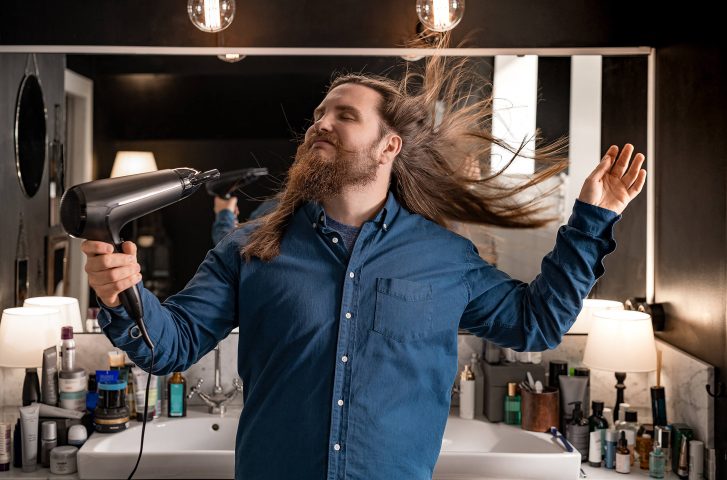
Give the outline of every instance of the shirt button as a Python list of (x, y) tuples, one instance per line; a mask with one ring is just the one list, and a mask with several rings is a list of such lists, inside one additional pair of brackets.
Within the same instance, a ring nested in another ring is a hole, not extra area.
[(339, 399), (337, 403), (338, 403), (339, 406), (343, 406), (344, 402), (342, 399)]
[(332, 240), (333, 243), (338, 243), (338, 239), (337, 237), (333, 237)]
[(386, 223), (383, 224), (383, 228), (386, 232), (387, 228), (388, 228)]
[(338, 451), (342, 448), (341, 447), (337, 442), (333, 447), (335, 451)]
[(345, 363), (348, 361), (348, 357), (344, 355), (344, 356), (341, 357), (342, 362)]
[(350, 272), (349, 275), (350, 278), (354, 278), (355, 275), (354, 272)]
[(312, 223), (312, 227), (315, 228), (317, 227), (317, 223)]
[(345, 315), (346, 318), (349, 319), (352, 317), (351, 313), (349, 312), (348, 311)]

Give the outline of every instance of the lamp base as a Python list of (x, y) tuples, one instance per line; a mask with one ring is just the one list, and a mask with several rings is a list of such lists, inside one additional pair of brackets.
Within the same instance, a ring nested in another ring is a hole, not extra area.
[(624, 402), (624, 391), (626, 387), (624, 383), (625, 382), (626, 374), (625, 372), (615, 372), (615, 376), (618, 383), (615, 386), (617, 393), (616, 402), (615, 406), (613, 410), (613, 421), (614, 427), (619, 418), (619, 408), (620, 404)]
[(26, 373), (23, 385), (22, 398), (22, 405), (26, 406), (34, 402), (41, 403), (40, 384), (36, 368), (26, 368)]

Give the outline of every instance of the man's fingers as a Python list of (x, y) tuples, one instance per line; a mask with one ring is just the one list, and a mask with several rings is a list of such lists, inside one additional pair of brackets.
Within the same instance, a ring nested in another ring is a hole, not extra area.
[(638, 153), (634, 158), (628, 170), (622, 178), (623, 184), (628, 188), (632, 185), (641, 171), (641, 167), (645, 159), (644, 154)]
[(140, 268), (139, 264), (134, 264), (128, 266), (89, 272), (89, 283), (95, 286), (101, 286), (121, 280), (140, 272)]
[(590, 176), (594, 180), (598, 180), (604, 176), (610, 169), (613, 163), (613, 159), (618, 150), (616, 147), (612, 146), (613, 147), (609, 148), (597, 167)]
[(134, 242), (128, 241), (127, 241), (122, 244), (122, 248), (123, 252), (133, 256), (136, 257), (137, 247)]
[(94, 289), (99, 297), (103, 298), (110, 298), (135, 285), (141, 280), (141, 274), (133, 274), (135, 275), (122, 279), (122, 280), (95, 287)]
[(638, 173), (637, 177), (634, 183), (628, 189), (628, 193), (631, 199), (635, 198), (641, 191), (645, 183), (646, 176), (647, 174), (646, 170), (641, 169)]
[(626, 171), (629, 164), (630, 159), (634, 149), (633, 145), (627, 143), (621, 151), (621, 153), (616, 161), (613, 166), (610, 173), (618, 178), (622, 177)]
[(114, 250), (112, 245), (108, 243), (97, 241), (88, 240), (84, 240), (81, 244), (81, 249), (84, 254), (89, 255), (99, 255), (108, 253), (112, 253)]

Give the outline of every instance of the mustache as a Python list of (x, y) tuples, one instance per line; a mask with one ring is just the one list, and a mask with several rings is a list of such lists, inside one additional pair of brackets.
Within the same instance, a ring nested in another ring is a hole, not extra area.
[(339, 145), (338, 139), (334, 135), (330, 134), (315, 134), (303, 143), (307, 150), (311, 148), (314, 143), (320, 141), (324, 141), (329, 143), (338, 149)]

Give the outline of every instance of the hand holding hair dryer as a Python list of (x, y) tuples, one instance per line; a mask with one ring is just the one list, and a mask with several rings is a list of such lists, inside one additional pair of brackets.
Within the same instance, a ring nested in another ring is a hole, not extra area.
[[(202, 184), (219, 177), (218, 169), (202, 172), (189, 168), (176, 168), (120, 177), (92, 181), (74, 186), (67, 190), (63, 196), (60, 204), (61, 222), (66, 232), (74, 237), (111, 243), (117, 252), (122, 252), (121, 229), (131, 221), (172, 204), (194, 193)], [(120, 300), (126, 310), (135, 321), (146, 344), (153, 349), (153, 345), (143, 322), (143, 310), (139, 290), (136, 285), (119, 294)]]

